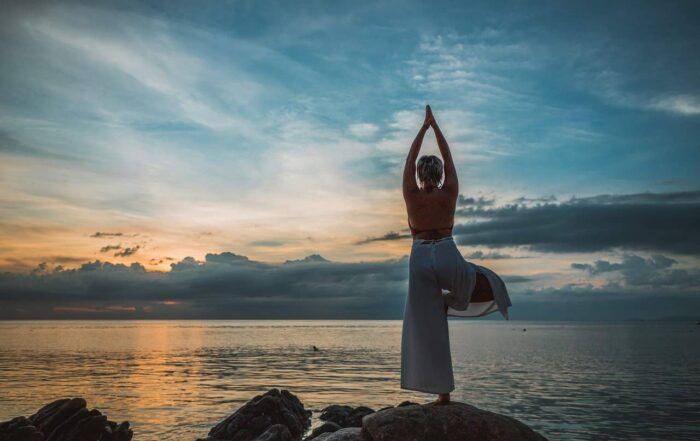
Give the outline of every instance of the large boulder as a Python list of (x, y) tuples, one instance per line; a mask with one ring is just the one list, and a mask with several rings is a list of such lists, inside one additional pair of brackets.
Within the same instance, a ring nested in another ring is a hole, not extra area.
[[(309, 426), (311, 411), (306, 411), (300, 400), (287, 390), (272, 389), (262, 395), (258, 395), (210, 430), (206, 441), (278, 441), (299, 440)], [(282, 428), (286, 428), (286, 433)]]
[(353, 407), (345, 405), (331, 405), (323, 409), (319, 419), (326, 421), (331, 421), (344, 428), (349, 427), (362, 427), (362, 419), (367, 415), (375, 412), (373, 409), (365, 406)]
[(29, 418), (19, 417), (4, 423), (0, 423), (0, 441), (131, 441), (133, 434), (127, 421), (120, 424), (109, 420), (96, 409), (88, 410), (86, 401), (81, 398), (55, 400), (46, 405)]
[(373, 441), (530, 441), (546, 441), (546, 439), (516, 419), (479, 409), (473, 406), (462, 403), (454, 402), (446, 405), (429, 404), (421, 405), (407, 405), (381, 411), (367, 415), (362, 421), (362, 431), (365, 439)]

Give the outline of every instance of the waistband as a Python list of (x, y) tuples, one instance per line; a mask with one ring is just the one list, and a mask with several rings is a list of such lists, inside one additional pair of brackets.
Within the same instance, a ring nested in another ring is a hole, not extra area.
[(413, 240), (413, 244), (431, 244), (440, 242), (445, 241), (450, 241), (454, 240), (453, 236), (450, 235), (439, 239), (424, 239), (414, 238)]

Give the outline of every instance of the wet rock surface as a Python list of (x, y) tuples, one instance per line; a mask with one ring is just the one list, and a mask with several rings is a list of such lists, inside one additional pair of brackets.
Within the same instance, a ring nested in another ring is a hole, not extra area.
[(453, 402), (447, 405), (426, 404), (422, 405), (406, 405), (374, 413), (363, 418), (362, 431), (365, 440), (378, 441), (523, 441), (546, 441), (546, 438), (535, 432), (523, 423), (513, 418), (479, 409), (473, 406), (462, 403)]
[(287, 390), (272, 389), (262, 395), (258, 395), (210, 430), (206, 441), (278, 441), (299, 440), (309, 426), (311, 412), (306, 410), (300, 400)]
[(336, 431), (342, 429), (342, 427), (335, 423), (331, 421), (327, 421), (318, 427), (315, 428), (307, 438), (305, 438), (305, 441), (310, 441), (318, 437), (322, 434), (327, 433), (331, 433)]
[(119, 424), (110, 420), (97, 409), (88, 410), (86, 401), (81, 398), (66, 398), (49, 403), (40, 409), (33, 415), (27, 418), (19, 417), (6, 422), (0, 423), (0, 441), (130, 441), (134, 435), (127, 421)]
[(343, 405), (332, 405), (323, 409), (320, 418), (321, 420), (334, 422), (343, 428), (350, 427), (361, 427), (362, 423), (362, 418), (367, 415), (375, 412), (373, 409), (365, 406), (354, 407)]
[(25, 417), (21, 416), (12, 419), (12, 420), (0, 423), (0, 441), (42, 441), (44, 437), (43, 433), (33, 425), (31, 421)]
[(347, 427), (331, 433), (325, 433), (314, 440), (321, 441), (366, 441), (362, 433), (362, 429), (357, 427)]
[(255, 438), (255, 441), (291, 441), (297, 439), (293, 437), (291, 433), (287, 427), (281, 424), (276, 424), (271, 426), (266, 430), (259, 436)]

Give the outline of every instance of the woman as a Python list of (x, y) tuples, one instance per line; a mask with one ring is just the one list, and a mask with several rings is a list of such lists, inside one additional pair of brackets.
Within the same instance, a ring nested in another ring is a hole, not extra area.
[[(447, 315), (470, 317), (480, 316), (499, 310), (507, 319), (507, 309), (511, 304), (503, 281), (494, 273), (486, 268), (467, 262), (461, 255), (452, 237), (455, 209), (459, 191), (457, 175), (448, 145), (430, 109), (426, 106), (425, 120), (409, 151), (403, 174), (403, 192), (413, 241), (409, 263), (409, 289), (405, 307), (402, 337), (401, 388), (438, 394), (438, 404), (448, 404), (454, 387), (447, 320)], [(425, 133), (432, 126), (445, 164), (435, 156), (424, 156), (419, 159), (417, 168), (420, 188), (416, 182), (416, 162)]]

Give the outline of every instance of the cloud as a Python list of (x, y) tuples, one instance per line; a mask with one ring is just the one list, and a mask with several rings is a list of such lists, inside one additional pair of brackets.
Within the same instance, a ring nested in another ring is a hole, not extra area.
[(292, 260), (286, 260), (284, 264), (297, 264), (318, 263), (329, 263), (331, 262), (318, 254), (312, 254), (302, 259)]
[(404, 234), (397, 232), (391, 231), (381, 236), (375, 237), (368, 237), (360, 241), (356, 242), (357, 245), (367, 244), (368, 243), (380, 241), (392, 241), (412, 238), (411, 234)]
[(507, 285), (514, 284), (529, 283), (535, 281), (537, 277), (518, 275), (505, 275), (501, 277), (503, 280)]
[(205, 254), (205, 263), (231, 264), (245, 263), (249, 262), (248, 257), (229, 252), (224, 252), (217, 254), (211, 253)]
[(693, 95), (668, 95), (655, 98), (649, 103), (649, 107), (653, 109), (660, 110), (672, 113), (688, 116), (700, 115), (700, 97)]
[(470, 97), (478, 102), (493, 100), (502, 100), (513, 94), (504, 88), (502, 78), (496, 73), (494, 68), (503, 67), (517, 68), (533, 61), (526, 45), (495, 41), (485, 41), (480, 38), (471, 38), (455, 33), (423, 37), (416, 56), (411, 62), (411, 79), (417, 88), (434, 92), (449, 90), (468, 90)]
[(592, 263), (572, 263), (571, 268), (579, 270), (583, 270), (592, 275), (597, 275), (613, 273), (618, 273), (622, 276), (621, 281), (624, 286), (633, 287), (648, 287), (654, 289), (667, 289), (672, 288), (678, 290), (688, 289), (695, 292), (700, 290), (700, 271), (696, 268), (671, 268), (677, 265), (678, 261), (663, 255), (653, 255), (648, 258), (633, 254), (625, 254), (620, 262), (612, 262), (605, 260), (598, 260)]
[[(328, 236), (336, 234), (328, 218), (342, 219), (349, 210), (369, 218), (363, 208), (381, 197), (357, 191), (357, 185), (372, 186), (368, 179), (354, 179), (347, 163), (360, 158), (366, 161), (374, 148), (346, 131), (350, 121), (370, 121), (365, 114), (337, 117), (322, 106), (338, 110), (338, 100), (327, 93), (338, 88), (317, 72), (314, 66), (284, 52), (289, 42), (282, 43), (279, 52), (265, 37), (240, 37), (203, 23), (169, 19), (166, 15), (137, 7), (116, 11), (112, 8), (71, 3), (42, 8), (40, 13), (15, 7), (22, 15), (2, 18), (10, 26), (9, 37), (0, 48), (8, 67), (0, 92), (8, 106), (2, 110), (3, 126), (26, 145), (39, 145), (36, 139), (47, 139), (47, 150), (71, 152), (86, 162), (45, 169), (45, 161), (33, 160), (29, 167), (13, 168), (14, 179), (3, 179), (3, 192), (16, 191), (22, 198), (22, 210), (13, 210), (13, 220), (31, 209), (29, 217), (64, 222), (81, 229), (104, 225), (131, 225), (134, 218), (142, 229), (156, 235), (167, 229), (164, 225), (216, 232), (223, 242), (233, 237), (228, 227), (260, 226), (263, 236), (278, 225), (279, 218), (295, 218), (299, 239), (313, 230)], [(33, 90), (34, 99), (21, 99), (19, 90)], [(92, 237), (110, 237), (110, 232), (100, 232)], [(20, 149), (15, 141), (11, 148), (13, 154)], [(372, 128), (366, 124), (361, 126), (366, 134)], [(184, 245), (196, 249), (196, 240)], [(206, 219), (206, 225), (192, 225)]]
[(110, 237), (120, 237), (124, 235), (123, 233), (119, 232), (101, 232), (97, 231), (89, 237), (97, 238)]
[(356, 123), (351, 125), (347, 128), (352, 135), (363, 138), (366, 137), (370, 137), (377, 133), (379, 129), (377, 125), (370, 123)]
[(592, 252), (618, 248), (634, 250), (643, 250), (693, 255), (700, 255), (700, 200), (700, 191), (669, 193), (643, 193), (620, 195), (601, 195), (583, 198), (575, 198), (556, 204), (545, 204), (533, 206), (513, 205), (489, 208), (478, 208), (458, 209), (457, 214), (472, 220), (455, 226), (454, 234), (458, 243), (462, 245), (480, 245), (492, 247), (523, 246), (537, 251), (550, 252)]
[(250, 242), (251, 247), (252, 246), (259, 247), (277, 247), (285, 245), (288, 242), (277, 240), (259, 240)]
[(101, 248), (100, 247), (100, 252), (103, 253), (108, 252), (114, 250), (118, 250), (122, 248), (120, 244), (116, 244), (118, 245), (107, 245)]
[(534, 198), (524, 197), (519, 197), (513, 200), (513, 203), (520, 205), (529, 204), (533, 204), (552, 203), (556, 202), (557, 198), (553, 195), (549, 195), (551, 196), (546, 196)]
[(55, 255), (50, 256), (45, 256), (40, 259), (44, 261), (49, 262), (63, 264), (73, 264), (85, 262), (85, 258), (73, 256)]
[(510, 259), (514, 257), (510, 255), (502, 253), (496, 251), (486, 252), (479, 250), (477, 250), (465, 256), (466, 259), (478, 259), (489, 260)]
[[(170, 271), (146, 271), (144, 266), (134, 262), (130, 265), (100, 261), (87, 262), (75, 269), (51, 268), (44, 263), (31, 273), (0, 273), (0, 318), (74, 318), (119, 317), (142, 318), (356, 318), (401, 318), (408, 285), (408, 257), (380, 261), (348, 263), (330, 261), (317, 254), (279, 264), (256, 261), (235, 252), (208, 253), (203, 261), (188, 257), (172, 263)], [(516, 318), (540, 318), (542, 311), (555, 311), (548, 319), (575, 318), (584, 320), (601, 318), (600, 314), (587, 315), (592, 310), (605, 311), (605, 317), (654, 317), (674, 311), (681, 313), (684, 305), (697, 304), (697, 292), (681, 284), (670, 285), (662, 292), (649, 284), (617, 286), (612, 283), (600, 288), (587, 284), (571, 284), (563, 287), (534, 289), (528, 285), (540, 276), (509, 274), (501, 274), (509, 288), (514, 304), (513, 313)], [(637, 308), (638, 299), (647, 299), (654, 295), (665, 299), (657, 314), (650, 310)], [(666, 270), (667, 261), (657, 256), (646, 264)], [(568, 304), (579, 308), (575, 314), (566, 308)], [(605, 299), (605, 308), (600, 307), (601, 299)], [(533, 309), (532, 304), (540, 305), (541, 309)]]
[(138, 245), (131, 247), (127, 247), (118, 252), (113, 255), (116, 257), (127, 257), (132, 255), (136, 253), (142, 247), (139, 245)]
[(488, 209), (495, 206), (495, 199), (487, 199), (482, 196), (477, 198), (465, 196), (460, 194), (456, 204), (455, 215), (456, 217), (465, 216), (471, 216), (483, 212)]
[(23, 156), (31, 158), (67, 161), (75, 161), (79, 159), (69, 155), (59, 154), (55, 153), (31, 146), (12, 137), (5, 130), (0, 130), (0, 155), (6, 155)]
[(473, 197), (469, 197), (459, 194), (457, 202), (457, 206), (462, 207), (473, 207), (479, 209), (481, 209), (495, 205), (495, 199), (487, 199), (482, 196), (477, 198)]
[(157, 258), (151, 258), (148, 263), (150, 264), (148, 265), (157, 265), (170, 261), (174, 261), (175, 259), (171, 257), (169, 257), (165, 256), (167, 257)]
[(615, 271), (631, 271), (635, 272), (642, 271), (655, 271), (661, 269), (665, 269), (677, 263), (677, 261), (662, 255), (655, 255), (648, 259), (632, 254), (628, 254), (623, 257), (623, 261), (619, 263), (614, 263), (604, 260), (598, 260), (591, 264), (574, 263), (571, 265), (573, 269), (586, 270), (590, 274), (595, 275)]
[[(48, 269), (45, 264), (41, 271), (32, 274), (0, 273), (0, 316), (5, 316), (19, 307), (43, 317), (62, 317), (54, 308), (103, 308), (113, 305), (134, 306), (138, 317), (166, 317), (175, 312), (178, 317), (299, 318), (374, 318), (400, 315), (406, 291), (407, 258), (376, 262), (342, 263), (329, 261), (317, 254), (281, 264), (258, 262), (234, 253), (208, 254), (203, 262), (189, 257), (172, 264), (169, 272), (149, 272), (140, 264), (125, 265), (99, 261), (86, 263), (75, 269)], [(174, 309), (163, 302), (176, 302), (178, 307)], [(152, 314), (144, 312), (147, 306)]]

